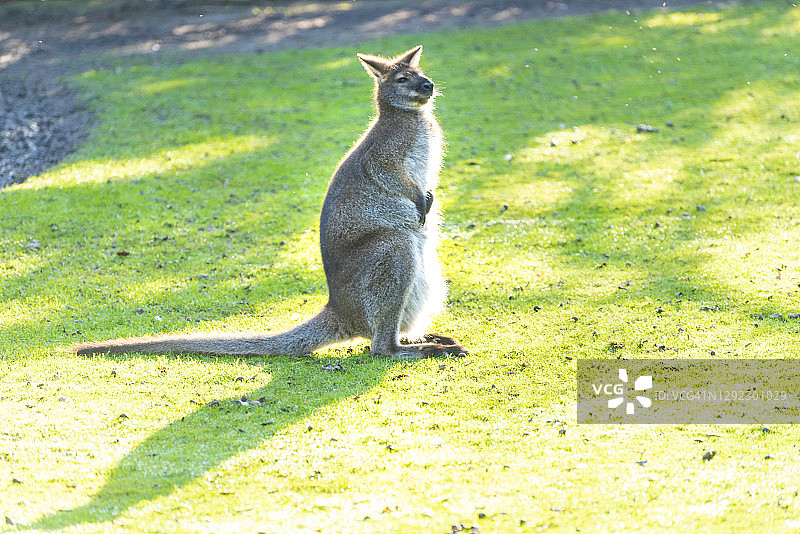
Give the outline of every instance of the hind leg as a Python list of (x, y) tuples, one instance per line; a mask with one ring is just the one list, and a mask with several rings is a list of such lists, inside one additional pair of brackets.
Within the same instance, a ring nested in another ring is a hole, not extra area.
[(432, 335), (425, 336), (424, 342), (401, 343), (401, 332), (407, 324), (425, 318), (419, 316), (428, 313), (424, 300), (420, 298), (420, 292), (427, 290), (423, 270), (423, 264), (413, 250), (402, 250), (413, 245), (406, 242), (404, 245), (396, 244), (389, 249), (392, 253), (371, 264), (369, 283), (365, 290), (366, 309), (372, 331), (372, 340), (371, 355), (405, 358), (420, 358), (466, 354), (466, 350), (451, 338)]
[(404, 314), (404, 309), (408, 304), (412, 284), (416, 275), (416, 264), (409, 256), (400, 260), (388, 256), (375, 264), (372, 274), (372, 283), (368, 286), (365, 300), (368, 319), (372, 333), (371, 355), (383, 357), (420, 358), (429, 356), (418, 344), (410, 345), (402, 345), (400, 335)]

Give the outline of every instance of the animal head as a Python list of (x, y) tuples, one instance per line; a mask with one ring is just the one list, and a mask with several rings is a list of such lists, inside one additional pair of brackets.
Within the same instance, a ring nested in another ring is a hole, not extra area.
[(434, 84), (418, 67), (423, 46), (418, 46), (391, 59), (362, 54), (357, 55), (365, 69), (376, 79), (376, 97), (379, 105), (386, 105), (403, 109), (418, 109), (432, 101), (434, 94)]

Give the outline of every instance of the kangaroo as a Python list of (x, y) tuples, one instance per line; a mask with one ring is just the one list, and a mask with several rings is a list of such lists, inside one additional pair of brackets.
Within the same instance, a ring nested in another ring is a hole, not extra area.
[(221, 333), (130, 338), (79, 344), (71, 348), (78, 354), (169, 353), (252, 356), (277, 355), (305, 355), (331, 344), (358, 337), (371, 339), (370, 355), (381, 357), (411, 358), (464, 355), (468, 352), (453, 338), (425, 333), (432, 316), (443, 308), (447, 292), (436, 250), (441, 219), (434, 193), (442, 158), (442, 133), (433, 113), (434, 84), (418, 67), (423, 46), (418, 46), (392, 59), (358, 53), (358, 59), (374, 78), (377, 115), (358, 142), (341, 161), (330, 182), (319, 219), (321, 254), (329, 291), (329, 301), (316, 316), (283, 333)]

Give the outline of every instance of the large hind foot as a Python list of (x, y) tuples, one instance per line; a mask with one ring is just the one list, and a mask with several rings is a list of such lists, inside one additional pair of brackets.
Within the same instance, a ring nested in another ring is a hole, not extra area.
[(429, 334), (424, 337), (425, 342), (421, 343), (403, 343), (381, 349), (381, 346), (373, 346), (372, 355), (377, 356), (407, 359), (435, 358), (451, 356), (462, 357), (467, 355), (468, 351), (452, 338), (435, 334)]
[(401, 337), (399, 342), (404, 345), (414, 344), (431, 343), (443, 345), (459, 345), (459, 342), (452, 338), (434, 333), (430, 333), (417, 338)]
[(456, 341), (451, 338), (440, 338), (444, 342), (440, 343), (419, 344), (422, 348), (421, 350), (426, 353), (426, 357), (432, 358), (452, 356), (457, 357), (465, 357), (469, 352), (457, 342), (450, 343), (447, 341)]
[[(425, 334), (423, 338), (425, 342), (443, 345), (452, 345), (456, 346), (461, 344), (453, 338), (434, 333), (428, 333), (430, 334)], [(466, 353), (466, 349), (462, 351)]]

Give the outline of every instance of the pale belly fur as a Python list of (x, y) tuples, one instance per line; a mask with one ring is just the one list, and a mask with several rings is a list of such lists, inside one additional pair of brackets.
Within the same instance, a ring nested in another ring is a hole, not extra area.
[[(427, 216), (425, 225), (416, 236), (417, 240), (414, 245), (419, 252), (415, 268), (415, 277), (404, 306), (401, 327), (402, 333), (410, 339), (418, 338), (428, 331), (432, 317), (443, 310), (446, 301), (447, 289), (442, 273), (437, 251), (441, 218), (438, 199), (434, 196), (434, 202)], [(441, 150), (441, 141), (436, 135), (433, 140), (417, 146), (408, 153), (406, 160), (406, 167), (415, 181), (423, 191), (435, 191), (437, 184), (442, 155)]]

